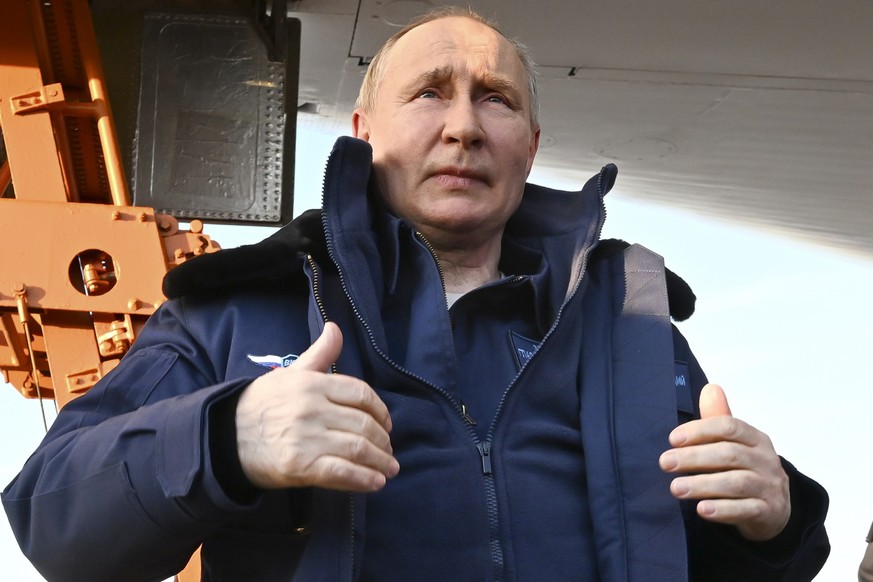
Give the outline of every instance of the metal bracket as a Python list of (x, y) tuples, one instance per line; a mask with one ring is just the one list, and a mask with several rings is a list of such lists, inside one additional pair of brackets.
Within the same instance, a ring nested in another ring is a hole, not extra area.
[(67, 382), (67, 386), (70, 393), (77, 394), (83, 393), (92, 387), (102, 376), (99, 369), (94, 368), (68, 374), (66, 378)]
[(65, 97), (61, 83), (55, 83), (40, 88), (39, 90), (21, 95), (15, 96), (10, 99), (13, 114), (20, 115), (43, 111), (61, 106), (65, 103)]
[(133, 327), (130, 315), (125, 313), (123, 321), (113, 321), (110, 325), (110, 331), (102, 334), (97, 337), (97, 342), (100, 356), (105, 358), (122, 356), (127, 351), (134, 340)]

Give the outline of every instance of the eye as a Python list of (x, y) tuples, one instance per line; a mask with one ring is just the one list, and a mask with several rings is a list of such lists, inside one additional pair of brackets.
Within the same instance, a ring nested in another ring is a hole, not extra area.
[(494, 103), (507, 105), (509, 104), (508, 100), (501, 95), (497, 94), (493, 94), (488, 96), (486, 100), (491, 103)]
[(429, 89), (427, 90), (421, 91), (418, 96), (418, 98), (431, 99), (432, 99), (437, 97), (437, 93), (434, 91)]

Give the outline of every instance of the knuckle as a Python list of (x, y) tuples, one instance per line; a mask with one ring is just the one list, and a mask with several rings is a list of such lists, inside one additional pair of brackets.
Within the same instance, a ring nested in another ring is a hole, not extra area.
[(290, 476), (297, 473), (300, 467), (308, 464), (304, 459), (300, 451), (295, 447), (282, 447), (277, 456), (277, 462), (286, 476)]
[(324, 484), (332, 484), (341, 482), (346, 478), (347, 470), (345, 466), (334, 459), (323, 458), (315, 465), (314, 470), (317, 482)]
[(371, 392), (369, 385), (364, 382), (360, 380), (356, 380), (352, 386), (353, 394), (354, 398), (358, 401), (364, 403), (368, 402), (370, 400)]
[(743, 461), (742, 454), (738, 446), (737, 446), (732, 443), (725, 443), (723, 447), (723, 456), (726, 467), (738, 468), (743, 466)]
[(756, 500), (750, 504), (749, 503), (748, 512), (749, 518), (754, 522), (758, 522), (763, 521), (767, 517), (769, 513), (767, 504), (761, 500)]
[(367, 441), (362, 437), (357, 435), (350, 439), (348, 447), (348, 458), (354, 460), (359, 460), (365, 456), (367, 448)]
[(725, 434), (727, 438), (732, 440), (738, 437), (741, 431), (741, 425), (734, 417), (724, 416), (719, 418), (720, 426), (720, 430)]
[(373, 419), (368, 415), (361, 415), (359, 419), (357, 429), (359, 434), (369, 434), (375, 427), (373, 426), (375, 423)]
[(330, 462), (326, 464), (327, 469), (326, 473), (332, 480), (339, 481), (347, 478), (348, 473), (348, 469), (344, 464), (337, 462)]
[(757, 484), (753, 474), (749, 472), (743, 471), (741, 472), (735, 472), (733, 478), (733, 486), (736, 496), (740, 498), (750, 498), (755, 496), (759, 490), (759, 485)]

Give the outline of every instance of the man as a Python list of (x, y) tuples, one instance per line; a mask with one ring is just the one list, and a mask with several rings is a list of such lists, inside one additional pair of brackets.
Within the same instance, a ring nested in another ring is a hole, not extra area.
[(859, 582), (873, 582), (873, 524), (871, 527), (866, 538), (867, 546), (866, 550), (859, 567), (858, 576)]
[(539, 141), (535, 78), (525, 52), (471, 12), (452, 10), (433, 14), (397, 33), (372, 63), (352, 122), (355, 138), (339, 141), (328, 164), (321, 221), (309, 214), (259, 245), (196, 260), (166, 279), (169, 301), (153, 318), (119, 368), (89, 393), (66, 407), (41, 446), (3, 496), (21, 546), (47, 577), (68, 579), (158, 579), (177, 571), (201, 542), (204, 577), (214, 580), (810, 580), (829, 552), (823, 522), (827, 501), (824, 491), (777, 456), (765, 434), (731, 416), (720, 387), (708, 386), (686, 343), (668, 323), (663, 266), (644, 249), (597, 243), (604, 216), (602, 201), (616, 174), (609, 165), (578, 194), (525, 186)]

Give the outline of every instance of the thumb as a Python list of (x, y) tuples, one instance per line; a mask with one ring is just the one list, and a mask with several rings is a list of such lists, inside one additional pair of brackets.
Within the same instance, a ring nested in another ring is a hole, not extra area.
[(732, 416), (732, 414), (723, 389), (718, 384), (708, 384), (703, 387), (700, 395), (699, 404), (701, 418), (706, 418), (720, 416)]
[(328, 322), (318, 339), (305, 351), (301, 354), (292, 367), (298, 370), (302, 369), (326, 372), (330, 367), (338, 358), (341, 352), (343, 343), (342, 333), (336, 323)]

